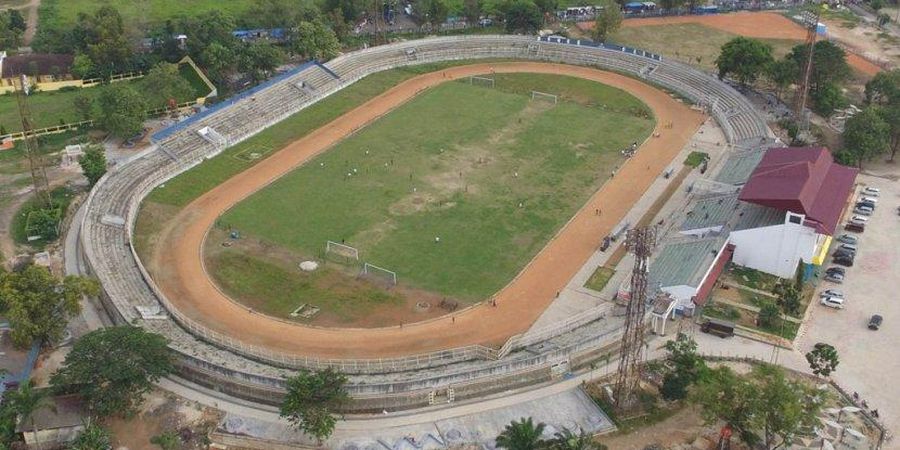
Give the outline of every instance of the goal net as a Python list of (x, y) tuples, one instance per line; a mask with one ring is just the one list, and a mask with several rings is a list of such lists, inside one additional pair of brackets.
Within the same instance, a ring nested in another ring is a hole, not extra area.
[(532, 91), (532, 100), (536, 100), (545, 101), (553, 104), (557, 104), (558, 100), (557, 95), (536, 91)]
[(338, 256), (342, 258), (359, 261), (359, 252), (356, 248), (343, 244), (332, 241), (326, 241), (326, 255), (334, 256)]
[(217, 148), (224, 148), (228, 146), (228, 142), (227, 138), (222, 135), (215, 130), (211, 127), (207, 126), (197, 130), (197, 133), (204, 139), (210, 143)]
[(469, 78), (470, 84), (478, 86), (493, 88), (495, 80), (493, 78), (473, 76)]
[(385, 282), (390, 285), (397, 285), (397, 277), (395, 272), (388, 270), (384, 268), (367, 263), (364, 263), (361, 275), (369, 279)]

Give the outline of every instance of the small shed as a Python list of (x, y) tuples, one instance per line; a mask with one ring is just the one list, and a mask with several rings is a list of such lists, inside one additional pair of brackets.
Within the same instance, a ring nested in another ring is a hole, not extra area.
[(66, 396), (51, 397), (47, 406), (39, 409), (26, 421), (21, 421), (17, 424), (16, 432), (22, 434), (25, 443), (31, 448), (53, 448), (64, 445), (74, 440), (85, 427), (85, 420), (87, 413), (81, 397), (77, 395), (64, 395)]

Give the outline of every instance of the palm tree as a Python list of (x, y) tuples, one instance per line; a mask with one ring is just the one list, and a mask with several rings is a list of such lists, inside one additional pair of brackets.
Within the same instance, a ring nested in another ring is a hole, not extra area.
[(546, 425), (542, 423), (534, 424), (532, 418), (530, 417), (526, 419), (522, 418), (518, 421), (513, 421), (505, 427), (504, 431), (496, 437), (496, 447), (511, 450), (535, 450), (541, 448), (547, 444), (540, 438)]
[(38, 410), (49, 406), (47, 402), (47, 391), (34, 390), (30, 380), (26, 380), (17, 390), (8, 394), (9, 401), (14, 411), (19, 415), (21, 423), (30, 422), (36, 445), (39, 450), (42, 447), (38, 441), (38, 430), (35, 424), (34, 415)]
[(592, 436), (582, 430), (577, 434), (565, 427), (562, 432), (555, 433), (554, 438), (551, 442), (551, 448), (555, 450), (607, 450), (606, 446), (593, 441)]

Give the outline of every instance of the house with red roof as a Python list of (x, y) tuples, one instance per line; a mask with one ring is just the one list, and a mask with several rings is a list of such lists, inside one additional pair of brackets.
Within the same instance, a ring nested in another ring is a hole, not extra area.
[(766, 152), (739, 193), (738, 200), (745, 205), (739, 214), (741, 216), (730, 233), (729, 242), (734, 248), (733, 263), (785, 278), (793, 278), (801, 262), (808, 265), (820, 265), (824, 262), (832, 238), (850, 201), (858, 170), (835, 163), (828, 149), (823, 147), (804, 147), (800, 148), (772, 148)]

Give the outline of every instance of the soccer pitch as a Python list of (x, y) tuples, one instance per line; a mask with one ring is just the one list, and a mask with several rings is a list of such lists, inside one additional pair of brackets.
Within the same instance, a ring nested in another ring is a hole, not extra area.
[[(466, 81), (447, 82), (422, 94), (348, 138), (330, 150), (236, 205), (219, 219), (220, 225), (240, 230), (242, 237), (256, 239), (297, 255), (297, 260), (322, 257), (326, 241), (344, 242), (360, 250), (360, 260), (395, 271), (400, 284), (470, 303), (485, 299), (508, 283), (623, 162), (620, 150), (649, 136), (654, 124), (647, 107), (623, 91), (581, 79), (539, 74), (495, 74), (495, 88), (471, 85)], [(531, 99), (532, 90), (558, 95), (559, 103)], [(229, 269), (220, 262), (209, 266), (218, 280)], [(270, 265), (260, 265), (260, 270), (276, 270)]]

